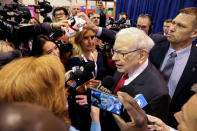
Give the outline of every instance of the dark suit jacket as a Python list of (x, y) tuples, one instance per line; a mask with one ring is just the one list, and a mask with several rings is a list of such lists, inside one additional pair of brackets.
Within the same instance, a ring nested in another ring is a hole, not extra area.
[(115, 31), (104, 28), (102, 28), (102, 32), (100, 37), (98, 38), (105, 42), (107, 42), (112, 45), (113, 45), (115, 41), (115, 37), (117, 32)]
[[(169, 104), (170, 102), (170, 98), (168, 92), (167, 84), (156, 68), (149, 62), (149, 63), (146, 69), (136, 78), (128, 85), (121, 88), (120, 91), (126, 92), (132, 96), (134, 97), (136, 95), (140, 93), (143, 94), (148, 103), (148, 105), (144, 108), (143, 108), (146, 112), (146, 113), (160, 118), (164, 121), (166, 121), (167, 117)], [(101, 123), (102, 129), (103, 131), (108, 130), (106, 127), (110, 127), (111, 130), (115, 131), (119, 131), (119, 129), (110, 113), (101, 111)], [(115, 81), (114, 85), (111, 90), (113, 91), (116, 85), (123, 74), (123, 73), (116, 72), (114, 75), (114, 79)], [(123, 113), (122, 118), (126, 121), (130, 121), (130, 120), (127, 114)]]
[(160, 33), (152, 34), (149, 36), (155, 43), (156, 44), (160, 43), (167, 40), (167, 36), (164, 36), (162, 32), (158, 32)]
[[(182, 107), (184, 103), (186, 103), (189, 98), (194, 94), (191, 90), (190, 92), (191, 86), (195, 83), (197, 83), (197, 47), (194, 45), (192, 45), (191, 52), (188, 61), (181, 77), (178, 83), (173, 97), (171, 101), (170, 107), (170, 111), (168, 117), (168, 124), (176, 128), (177, 124), (175, 119), (173, 116), (173, 114), (181, 110), (181, 106)], [(164, 59), (165, 55), (169, 48), (170, 43), (168, 41), (162, 42), (154, 46), (150, 52), (150, 53), (149, 57), (151, 62), (156, 66), (156, 68), (160, 69), (160, 67)]]
[[(132, 96), (134, 97), (136, 95), (140, 93), (143, 94), (148, 103), (148, 104), (144, 109), (148, 115), (149, 114), (158, 117), (164, 121), (168, 120), (167, 119), (168, 109), (170, 101), (170, 98), (168, 92), (167, 84), (163, 78), (160, 74), (158, 70), (149, 62), (149, 63), (146, 69), (136, 78), (128, 85), (121, 88), (120, 91), (126, 92)], [(114, 76), (115, 81), (113, 89), (116, 85), (119, 80), (123, 74), (123, 73), (116, 72)]]

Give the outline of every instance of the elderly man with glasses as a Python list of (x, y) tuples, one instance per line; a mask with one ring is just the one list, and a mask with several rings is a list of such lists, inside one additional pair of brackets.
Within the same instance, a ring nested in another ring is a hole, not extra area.
[[(136, 28), (126, 28), (117, 33), (115, 43), (112, 51), (113, 55), (112, 60), (114, 60), (117, 68), (117, 71), (114, 76), (115, 80), (114, 86), (112, 90), (115, 95), (119, 90), (128, 93), (134, 97), (136, 95), (140, 93), (143, 94), (148, 103), (148, 104), (144, 109), (146, 113), (151, 114), (160, 118), (166, 121), (166, 116), (168, 112), (169, 98), (167, 85), (165, 81), (158, 71), (148, 60), (149, 53), (150, 49), (155, 45), (151, 38), (146, 35), (143, 31)], [(120, 82), (123, 78), (121, 77), (126, 77), (121, 86)]]
[[(137, 94), (142, 94), (148, 103), (143, 109), (146, 113), (151, 115), (156, 116), (165, 121), (166, 121), (169, 107), (170, 99), (168, 92), (167, 84), (163, 78), (160, 73), (151, 63), (148, 59), (150, 49), (154, 46), (154, 43), (150, 37), (143, 31), (133, 27), (124, 29), (117, 33), (115, 43), (112, 52), (113, 56), (112, 58), (115, 62), (118, 71), (114, 74), (114, 78), (115, 82), (111, 90), (115, 95), (119, 91), (126, 92), (134, 98)], [(110, 124), (106, 121), (111, 121), (105, 118), (111, 118), (109, 117), (104, 117), (107, 124)], [(126, 120), (127, 116), (121, 116)], [(119, 128), (117, 127), (116, 131)]]
[(53, 17), (54, 17), (56, 22), (62, 21), (63, 20), (67, 20), (69, 15), (67, 9), (63, 7), (58, 7), (54, 9), (53, 13)]

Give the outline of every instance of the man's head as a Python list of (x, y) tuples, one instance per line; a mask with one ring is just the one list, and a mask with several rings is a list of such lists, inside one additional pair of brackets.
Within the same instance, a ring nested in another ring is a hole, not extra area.
[(150, 15), (146, 14), (142, 14), (138, 17), (136, 27), (141, 30), (142, 30), (147, 34), (149, 34), (150, 30), (151, 30), (153, 25), (152, 24), (152, 19)]
[(61, 120), (55, 116), (48, 110), (44, 108), (37, 105), (33, 105), (28, 103), (13, 103), (11, 104), (1, 104), (0, 107), (0, 130), (3, 131), (47, 131), (68, 131), (68, 128), (67, 128), (65, 123)]
[(113, 55), (112, 59), (114, 60), (118, 71), (121, 72), (126, 72), (126, 73), (135, 71), (135, 70), (147, 60), (149, 51), (153, 47), (154, 43), (150, 37), (144, 32), (136, 28), (132, 27), (130, 28), (122, 29), (116, 36), (116, 40), (113, 49)]
[(68, 18), (68, 12), (66, 8), (62, 7), (58, 7), (54, 9), (53, 14), (54, 17), (56, 22), (58, 22), (62, 20), (67, 20)]
[(96, 13), (94, 13), (91, 20), (92, 20), (92, 21), (95, 25), (99, 26), (100, 22), (100, 14)]
[(192, 8), (187, 8), (180, 10), (180, 12), (173, 20), (168, 33), (168, 39), (171, 43), (172, 47), (176, 50), (182, 49), (186, 47), (191, 44), (193, 40), (197, 37), (197, 8), (195, 7), (190, 7)]
[(98, 9), (102, 10), (101, 11), (101, 14), (104, 8), (103, 2), (102, 1), (98, 1)]
[(81, 10), (80, 5), (76, 4), (75, 3), (72, 7), (72, 14), (74, 17), (77, 13), (81, 12)]
[(163, 28), (165, 36), (166, 35), (168, 35), (168, 32), (172, 22), (172, 19), (166, 19), (164, 22)]
[(120, 21), (121, 18), (123, 18), (127, 19), (127, 14), (125, 12), (121, 12), (123, 13), (120, 13), (118, 17)]
[(196, 110), (197, 104), (197, 84), (195, 84), (192, 88), (192, 89), (195, 93), (182, 108), (181, 111), (177, 112), (175, 115), (175, 117), (178, 123), (178, 126), (177, 127), (179, 131), (196, 131), (197, 127), (197, 123), (196, 125), (197, 119), (197, 114), (195, 108)]

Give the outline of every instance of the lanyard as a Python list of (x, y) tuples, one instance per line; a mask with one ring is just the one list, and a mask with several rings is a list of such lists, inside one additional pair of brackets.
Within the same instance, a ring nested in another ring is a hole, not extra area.
[[(94, 77), (94, 79), (97, 75), (97, 69), (98, 71), (97, 65), (95, 61), (95, 59), (93, 53), (91, 51), (91, 55), (93, 60), (95, 64), (95, 71), (93, 72), (92, 73)], [(88, 61), (84, 54), (82, 53), (81, 55), (85, 62), (89, 62)]]

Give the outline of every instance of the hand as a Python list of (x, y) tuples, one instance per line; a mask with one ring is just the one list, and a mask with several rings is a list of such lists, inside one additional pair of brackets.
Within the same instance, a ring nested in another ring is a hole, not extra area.
[(147, 115), (148, 119), (153, 125), (148, 125), (148, 129), (152, 131), (170, 131), (170, 129), (168, 127), (163, 121), (156, 117), (149, 115)]
[(101, 81), (99, 80), (92, 79), (88, 81), (88, 86), (87, 84), (88, 87), (97, 88), (99, 85)]
[(91, 111), (90, 115), (92, 119), (92, 122), (100, 122), (100, 109), (98, 107), (92, 106), (91, 107)]
[(100, 39), (96, 38), (95, 39), (95, 45), (98, 45), (101, 50), (103, 50), (104, 49), (104, 45), (102, 41)]
[(61, 21), (49, 24), (51, 25), (49, 26), (53, 29), (61, 29), (61, 26), (67, 26), (68, 22), (68, 20), (61, 20)]
[(76, 100), (76, 104), (77, 103), (82, 106), (85, 105), (87, 105), (88, 104), (87, 99), (87, 95), (76, 95), (76, 98), (81, 98), (78, 100)]
[(108, 29), (109, 29), (113, 26), (111, 24), (106, 27)]
[(84, 12), (81, 12), (77, 14), (77, 16), (85, 20), (86, 22), (86, 23), (83, 28), (90, 30), (93, 30), (96, 34), (98, 31), (99, 27), (96, 26), (89, 18)]
[(126, 93), (122, 92), (118, 92), (117, 95), (118, 93), (118, 98), (122, 104), (123, 104), (129, 115), (131, 120), (131, 122), (125, 122), (120, 116), (113, 114), (118, 125), (122, 131), (148, 131), (147, 124), (147, 118), (143, 110), (141, 109), (140, 108), (137, 103), (131, 96)]

